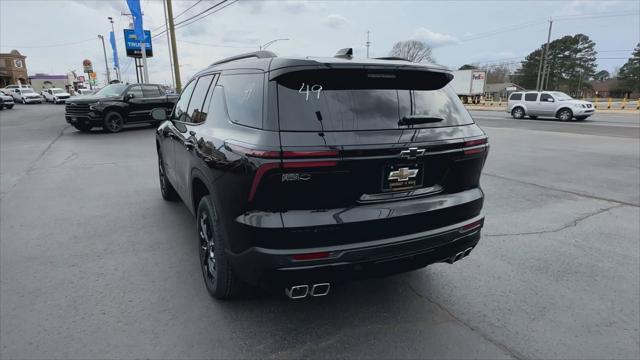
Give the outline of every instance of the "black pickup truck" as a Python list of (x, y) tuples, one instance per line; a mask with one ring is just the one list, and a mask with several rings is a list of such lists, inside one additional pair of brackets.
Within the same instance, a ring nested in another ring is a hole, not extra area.
[(67, 122), (79, 130), (85, 132), (89, 131), (94, 127), (103, 127), (105, 131), (114, 133), (121, 131), (125, 124), (144, 123), (152, 123), (157, 122), (149, 115), (152, 109), (165, 107), (169, 112), (177, 101), (178, 95), (167, 95), (160, 85), (152, 84), (133, 84), (129, 85), (120, 83), (108, 85), (95, 94), (71, 98), (66, 101), (65, 116)]

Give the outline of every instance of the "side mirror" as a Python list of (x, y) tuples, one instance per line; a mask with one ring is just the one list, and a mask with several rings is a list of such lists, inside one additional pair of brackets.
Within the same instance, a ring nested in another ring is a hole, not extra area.
[(135, 98), (135, 94), (131, 93), (127, 93), (126, 98), (126, 100), (129, 100)]
[(545, 101), (550, 102), (554, 102), (556, 101), (552, 98), (547, 98), (547, 100)]
[(163, 108), (155, 108), (151, 111), (151, 115), (154, 120), (163, 121), (168, 119), (168, 117), (165, 109)]

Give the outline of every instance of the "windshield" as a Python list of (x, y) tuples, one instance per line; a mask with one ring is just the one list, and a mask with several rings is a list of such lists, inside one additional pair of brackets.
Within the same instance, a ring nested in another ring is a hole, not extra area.
[(63, 93), (64, 91), (60, 89), (54, 89), (53, 88), (52, 93), (56, 94)]
[(560, 101), (570, 100), (574, 99), (572, 97), (562, 92), (552, 92), (552, 93), (556, 99)]
[(98, 92), (97, 91), (96, 95), (107, 96), (117, 96), (121, 95), (124, 91), (126, 89), (127, 85), (123, 84), (112, 84), (105, 87)]
[(419, 71), (398, 71), (370, 72), (354, 70), (342, 71), (332, 70), (328, 72), (322, 71), (303, 71), (284, 75), (278, 79), (278, 103), (280, 126), (282, 130), (293, 131), (347, 131), (396, 129), (407, 128), (399, 124), (401, 119), (414, 116), (441, 119), (433, 122), (413, 125), (417, 128), (457, 126), (474, 123), (451, 88), (445, 84), (450, 80), (442, 73)]
[(21, 92), (26, 94), (29, 93), (34, 93), (34, 91), (30, 89), (21, 89)]

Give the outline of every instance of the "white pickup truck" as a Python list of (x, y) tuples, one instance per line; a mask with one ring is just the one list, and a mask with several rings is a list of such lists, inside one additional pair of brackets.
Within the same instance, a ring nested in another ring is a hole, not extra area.
[(53, 102), (54, 104), (63, 103), (68, 99), (69, 99), (71, 95), (62, 89), (58, 88), (51, 88), (47, 89), (42, 92), (42, 96), (44, 97), (45, 102)]

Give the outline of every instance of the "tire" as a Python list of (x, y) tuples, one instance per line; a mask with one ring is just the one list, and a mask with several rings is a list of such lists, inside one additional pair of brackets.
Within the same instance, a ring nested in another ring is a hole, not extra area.
[(104, 119), (104, 123), (103, 127), (106, 132), (112, 133), (116, 133), (121, 131), (124, 126), (124, 118), (122, 114), (117, 111), (110, 111), (105, 114)]
[(160, 187), (162, 196), (164, 200), (169, 201), (175, 201), (179, 198), (177, 193), (170, 181), (166, 176), (163, 160), (162, 154), (158, 151), (158, 168)]
[(538, 118), (538, 116), (529, 116), (530, 119), (534, 119), (534, 120)]
[(573, 114), (571, 110), (566, 108), (559, 110), (556, 117), (562, 121), (569, 121), (573, 118)]
[(13, 105), (6, 105), (5, 108), (7, 109), (11, 109), (15, 106)]
[(21, 103), (26, 105), (26, 101), (23, 97), (22, 101), (23, 102)]
[(514, 119), (520, 119), (524, 118), (525, 114), (524, 110), (523, 108), (518, 106), (513, 109), (512, 110), (511, 114)]
[(582, 121), (588, 118), (588, 116), (577, 116), (574, 118), (578, 121)]
[(205, 284), (208, 291), (211, 296), (217, 299), (226, 299), (237, 297), (246, 291), (247, 285), (239, 280), (234, 273), (232, 268), (228, 260), (226, 252), (228, 241), (225, 229), (220, 220), (214, 207), (211, 195), (205, 195), (200, 201), (197, 210), (197, 235), (199, 251), (199, 258)]
[(90, 124), (78, 123), (73, 125), (76, 129), (80, 131), (85, 133), (90, 132), (93, 126)]

